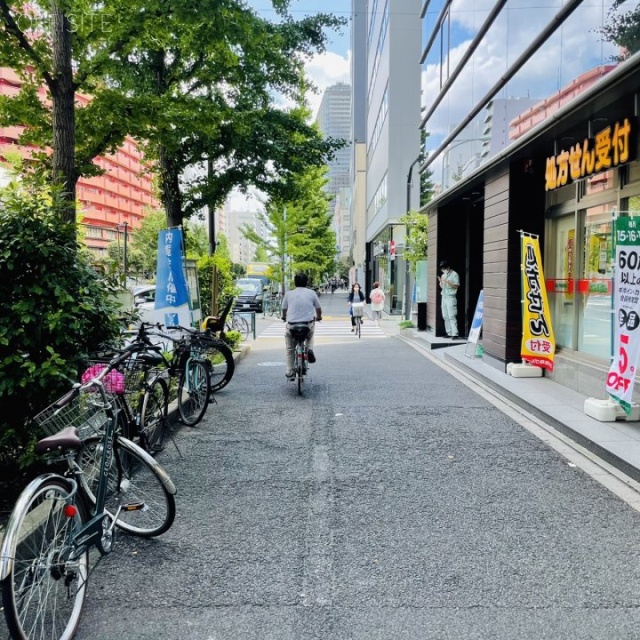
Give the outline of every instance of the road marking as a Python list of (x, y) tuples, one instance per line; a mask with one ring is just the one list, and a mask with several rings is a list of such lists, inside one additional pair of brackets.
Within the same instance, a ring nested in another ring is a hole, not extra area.
[[(355, 334), (351, 332), (351, 326), (343, 321), (329, 322), (323, 321), (315, 324), (314, 338), (333, 337), (346, 337), (351, 336), (356, 339)], [(281, 322), (277, 322), (271, 324), (258, 335), (258, 339), (265, 338), (277, 338), (284, 339), (285, 323)], [(387, 337), (383, 330), (372, 322), (366, 322), (361, 325), (361, 333), (362, 339), (367, 338), (383, 338)]]

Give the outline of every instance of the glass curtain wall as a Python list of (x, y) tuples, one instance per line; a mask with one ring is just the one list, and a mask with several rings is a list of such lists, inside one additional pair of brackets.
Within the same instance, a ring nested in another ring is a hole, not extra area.
[[(518, 137), (565, 104), (587, 86), (615, 67), (612, 58), (620, 53), (613, 44), (604, 41), (600, 29), (611, 20), (609, 13), (613, 0), (598, 0), (580, 3), (534, 53), (527, 48), (552, 24), (556, 15), (572, 1), (546, 0), (433, 0), (426, 2), (423, 21), (422, 98), (423, 125), (430, 172), (438, 194), (472, 172)], [(503, 87), (496, 89), (503, 75), (511, 75), (515, 63), (523, 63)], [(459, 130), (447, 146), (442, 143), (474, 112), (470, 122)]]

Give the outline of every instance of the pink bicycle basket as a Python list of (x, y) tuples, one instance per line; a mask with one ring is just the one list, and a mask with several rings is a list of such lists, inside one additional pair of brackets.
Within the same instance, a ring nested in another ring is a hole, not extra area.
[[(106, 391), (113, 394), (124, 394), (125, 390), (125, 376), (120, 372), (116, 370), (111, 370), (103, 379), (103, 384)], [(89, 382), (103, 371), (108, 366), (104, 364), (96, 364), (91, 366), (82, 374), (81, 381), (84, 384)]]

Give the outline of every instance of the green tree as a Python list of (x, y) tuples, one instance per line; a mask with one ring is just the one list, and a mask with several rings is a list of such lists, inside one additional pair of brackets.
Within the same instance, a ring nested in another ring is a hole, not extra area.
[(4, 408), (0, 415), (0, 444), (11, 446), (25, 446), (33, 434), (24, 421), (45, 407), (77, 381), (78, 366), (87, 353), (95, 350), (104, 341), (112, 339), (118, 334), (118, 305), (115, 298), (115, 283), (100, 277), (87, 261), (85, 253), (78, 250), (75, 225), (62, 221), (59, 208), (64, 208), (65, 202), (56, 191), (24, 183), (5, 190), (1, 194), (0, 219), (0, 235), (3, 239), (0, 254), (0, 404)]
[[(160, 231), (167, 228), (166, 217), (163, 211), (156, 210), (148, 213), (143, 219), (139, 228), (131, 232), (130, 236), (129, 249), (136, 258), (138, 267), (141, 272), (155, 273), (157, 264), (158, 237)], [(196, 259), (208, 255), (209, 243), (207, 232), (202, 224), (195, 220), (185, 222), (184, 227), (186, 257)], [(111, 243), (116, 246), (117, 252), (117, 243)]]
[(241, 230), (244, 236), (278, 260), (278, 266), (273, 268), (275, 277), (283, 282), (283, 265), (287, 265), (285, 270), (287, 278), (297, 271), (305, 271), (314, 282), (319, 282), (323, 274), (334, 271), (336, 235), (331, 229), (332, 218), (328, 211), (329, 197), (324, 190), (326, 183), (326, 167), (312, 167), (291, 179), (296, 183), (290, 187), (298, 195), (294, 201), (272, 197), (267, 204), (265, 213), (258, 215), (268, 231), (264, 236), (260, 235), (251, 227), (244, 225)]
[[(233, 188), (255, 185), (267, 193), (280, 193), (288, 175), (309, 164), (324, 164), (338, 143), (324, 139), (307, 123), (305, 107), (297, 106), (286, 111), (277, 106), (284, 96), (299, 106), (308, 87), (303, 74), (305, 58), (325, 48), (327, 28), (337, 28), (343, 21), (325, 13), (295, 21), (289, 10), (289, 0), (273, 0), (280, 21), (276, 23), (265, 20), (240, 0), (202, 0), (195, 11), (191, 0), (177, 0), (169, 4), (161, 0), (111, 0), (103, 10), (115, 27), (109, 41), (120, 43), (116, 51), (110, 46), (100, 58), (97, 67), (109, 85), (127, 97), (119, 107), (126, 111), (130, 134), (147, 142), (146, 153), (157, 163), (161, 197), (169, 226), (179, 226), (185, 218), (207, 206), (214, 208), (222, 204)], [(209, 168), (182, 188), (180, 180), (185, 168), (196, 165)]]
[(263, 263), (268, 262), (269, 258), (268, 254), (265, 248), (261, 246), (257, 246), (254, 255), (254, 261)]
[[(305, 109), (298, 106), (286, 111), (275, 106), (284, 97), (299, 104), (307, 87), (303, 74), (304, 61), (312, 53), (325, 50), (327, 31), (345, 22), (325, 13), (293, 20), (287, 0), (272, 0), (279, 20), (276, 24), (261, 18), (241, 0), (202, 0), (195, 9), (190, 0), (111, 0), (106, 4), (85, 0), (36, 0), (26, 4), (18, 0), (0, 0), (0, 15), (4, 28), (0, 33), (0, 66), (9, 66), (22, 76), (23, 87), (18, 96), (0, 101), (0, 124), (26, 125), (21, 142), (54, 151), (47, 164), (55, 181), (64, 184), (67, 221), (75, 220), (75, 187), (78, 176), (101, 173), (92, 160), (101, 154), (114, 151), (128, 133), (145, 142), (147, 156), (158, 164), (160, 193), (169, 226), (179, 226), (183, 219), (206, 205), (214, 207), (222, 203), (233, 187), (255, 184), (268, 193), (281, 193), (283, 178), (309, 164), (323, 164), (339, 143), (324, 139), (306, 122)], [(185, 167), (208, 162), (212, 171), (181, 189), (180, 179)], [(75, 100), (77, 91), (93, 98), (81, 108)], [(51, 102), (38, 99), (40, 86), (46, 85)], [(42, 25), (53, 24), (51, 33)]]
[(401, 217), (399, 221), (406, 225), (406, 245), (404, 251), (405, 258), (408, 262), (412, 273), (416, 272), (416, 262), (427, 259), (428, 245), (428, 216), (412, 210)]
[(197, 267), (201, 301), (202, 314), (203, 318), (212, 314), (212, 295), (213, 269), (216, 268), (216, 280), (217, 284), (216, 299), (218, 303), (218, 311), (228, 299), (236, 293), (235, 282), (236, 276), (234, 272), (227, 241), (225, 234), (219, 234), (216, 252), (213, 256), (202, 256), (197, 263)]
[(624, 11), (622, 9), (625, 4), (625, 0), (615, 0), (611, 7), (609, 8), (607, 16), (607, 22), (600, 30), (604, 40), (618, 45), (621, 49), (621, 54), (613, 57), (616, 62), (621, 62), (640, 50), (640, 4), (636, 4), (635, 8)]
[[(420, 174), (420, 207), (423, 207), (430, 202), (433, 196), (435, 186), (432, 180), (433, 174), (432, 169), (428, 169)], [(421, 141), (419, 165), (422, 165), (427, 160), (429, 155), (426, 151), (426, 141), (429, 134), (423, 128), (420, 133)]]

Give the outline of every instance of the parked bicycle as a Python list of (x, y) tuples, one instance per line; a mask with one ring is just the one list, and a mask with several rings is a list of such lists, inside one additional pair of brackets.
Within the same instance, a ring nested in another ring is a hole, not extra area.
[(169, 394), (169, 387), (166, 378), (157, 374), (165, 364), (160, 347), (149, 342), (144, 333), (139, 333), (136, 339), (122, 350), (116, 351), (124, 357), (110, 363), (104, 355), (88, 361), (88, 367), (82, 375), (82, 382), (87, 382), (105, 369), (105, 380), (109, 391), (114, 394), (114, 400), (119, 411), (118, 416), (119, 433), (134, 441), (147, 451), (153, 454), (162, 449), (164, 431), (167, 425), (167, 417)]
[(199, 343), (203, 348), (203, 353), (201, 354), (208, 362), (211, 387), (213, 392), (219, 391), (228, 385), (234, 375), (235, 369), (235, 363), (231, 347), (220, 337), (216, 333), (219, 329), (219, 320), (214, 317), (207, 317), (202, 323), (203, 330), (199, 335)]
[(250, 323), (244, 316), (234, 313), (229, 317), (228, 315), (225, 325), (225, 332), (232, 331), (240, 332), (241, 340), (244, 341), (248, 338), (251, 333)]
[[(35, 421), (48, 436), (36, 443), (35, 452), (50, 460), (67, 462), (67, 470), (64, 474), (48, 473), (35, 478), (21, 494), (10, 517), (0, 551), (0, 576), (4, 613), (12, 638), (21, 640), (58, 639), (70, 640), (76, 633), (85, 599), (88, 579), (93, 569), (89, 565), (89, 552), (96, 548), (101, 558), (114, 550), (115, 526), (137, 536), (157, 536), (169, 529), (175, 518), (175, 487), (166, 471), (147, 452), (117, 433), (117, 406), (105, 388), (104, 381), (110, 369), (105, 368), (86, 384), (78, 384), (68, 393), (37, 416)], [(112, 362), (113, 368), (129, 354), (119, 354)]]
[(144, 340), (151, 344), (150, 336), (158, 336), (173, 343), (174, 347), (170, 358), (161, 351), (160, 354), (167, 368), (158, 372), (152, 383), (165, 378), (178, 381), (177, 388), (177, 406), (181, 421), (188, 426), (194, 426), (201, 421), (207, 409), (212, 392), (210, 378), (210, 368), (208, 363), (193, 346), (191, 337), (182, 335), (178, 337), (162, 331), (165, 327), (159, 324), (147, 325), (147, 328), (153, 328), (152, 332), (147, 331), (143, 323), (139, 331), (144, 333)]

